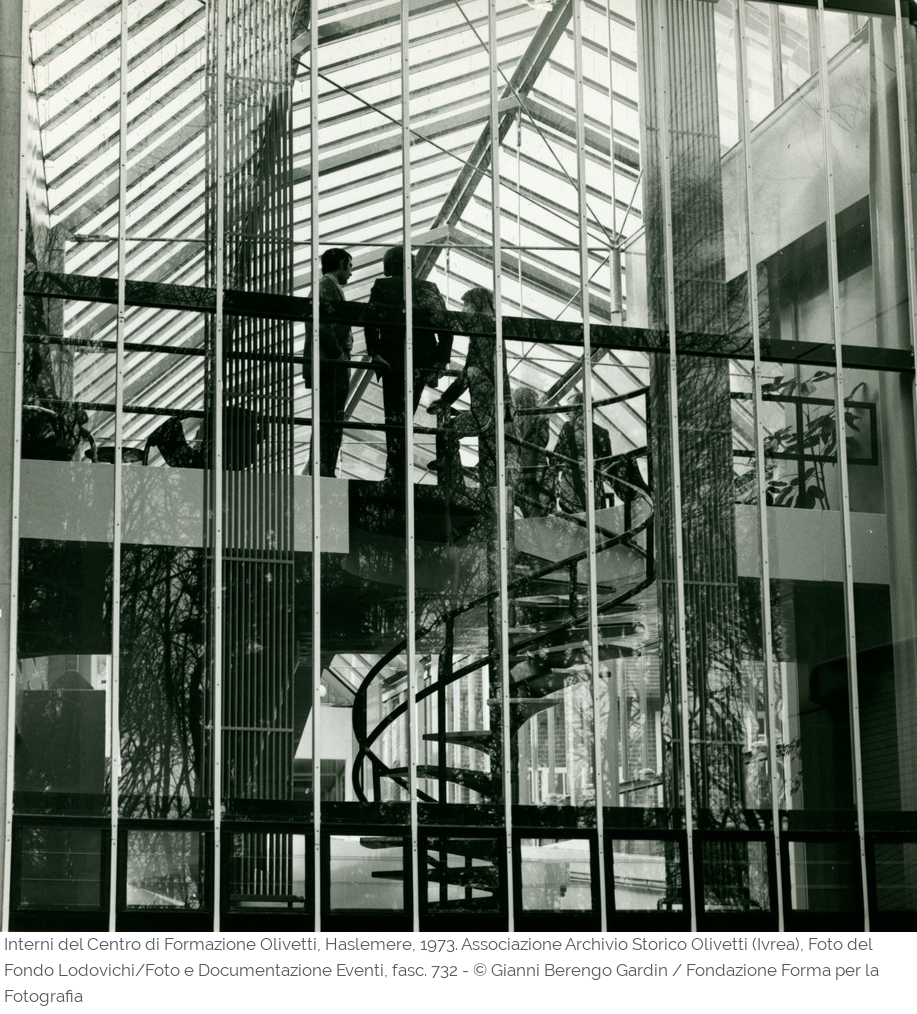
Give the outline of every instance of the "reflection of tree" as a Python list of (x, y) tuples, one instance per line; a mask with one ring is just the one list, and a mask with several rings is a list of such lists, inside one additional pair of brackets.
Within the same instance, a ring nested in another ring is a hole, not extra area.
[[(667, 791), (671, 802), (681, 799), (683, 736), (688, 735), (695, 822), (711, 831), (748, 828), (752, 810), (747, 809), (744, 720), (754, 683), (747, 664), (736, 555), (728, 371), (705, 361), (679, 362), (678, 402), (681, 417), (680, 438), (681, 488), (664, 494), (670, 509), (674, 495), (680, 496), (682, 513), (684, 645), (688, 694), (686, 714), (680, 685), (673, 531), (670, 526), (663, 540), (661, 610), (666, 635), (662, 647), (668, 718), (680, 726), (672, 729), (671, 751), (667, 751)], [(710, 908), (742, 911), (757, 907), (766, 897), (753, 897), (749, 874), (749, 845), (724, 841), (705, 844), (705, 904)], [(658, 412), (657, 453), (670, 454), (668, 418)], [(660, 487), (669, 483), (667, 470), (656, 469)], [(664, 379), (657, 373), (658, 390), (664, 389)]]
[(122, 557), (122, 589), (120, 707), (122, 766), (120, 788), (122, 812), (130, 816), (171, 817), (192, 815), (196, 800), (207, 796), (204, 730), (205, 674), (203, 654), (204, 635), (202, 610), (203, 584), (203, 562), (200, 550), (163, 547), (124, 546)]
[(202, 871), (205, 867), (207, 858), (203, 836), (197, 832), (142, 830), (130, 830), (128, 834), (127, 861), (127, 905), (132, 908), (199, 909), (204, 903), (201, 889), (203, 882)]
[[(651, 360), (651, 405), (659, 544), (659, 594), (662, 678), (665, 701), (664, 734), (669, 744), (665, 755), (667, 804), (676, 807), (682, 799), (683, 747), (687, 738), (695, 823), (715, 829), (745, 827), (743, 698), (745, 693), (734, 509), (731, 406), (728, 359), (678, 356), (677, 384), (673, 387), (667, 357)], [(736, 304), (748, 292), (730, 291), (726, 281), (723, 188), (720, 143), (715, 28), (712, 6), (703, 3), (663, 4), (642, 0), (637, 11), (643, 27), (640, 78), (645, 172), (644, 201), (652, 326), (672, 326), (680, 336), (696, 332), (721, 337), (719, 352), (729, 353), (737, 345), (730, 332), (748, 318)], [(748, 861), (735, 842), (714, 843), (705, 857), (705, 893), (714, 907), (749, 909)], [(664, 83), (679, 117), (663, 123), (658, 100)], [(678, 411), (678, 444), (672, 432), (672, 398)], [(680, 505), (681, 547), (675, 539), (676, 501)], [(666, 22), (665, 41), (660, 44), (660, 18)], [(669, 285), (674, 291), (674, 319), (670, 312)], [(687, 701), (682, 691), (682, 673), (687, 682)], [(662, 133), (669, 147), (663, 159)], [(676, 446), (679, 485), (675, 485)], [(675, 548), (683, 552), (680, 568)]]
[[(82, 441), (90, 438), (85, 426), (88, 420), (88, 412), (73, 404), (75, 366), (73, 349), (59, 342), (63, 332), (63, 300), (27, 294), (24, 299), (24, 323), (25, 339), (22, 378), (22, 457), (57, 460), (71, 460)], [(54, 233), (33, 227), (31, 208), (27, 203), (26, 224), (25, 265), (27, 276), (36, 272), (39, 264), (56, 255), (56, 238)], [(39, 237), (44, 232), (44, 243)]]
[(109, 544), (38, 539), (22, 539), (20, 545), (18, 645), (20, 658), (69, 654), (78, 655), (111, 654), (110, 582), (111, 578), (111, 548)]

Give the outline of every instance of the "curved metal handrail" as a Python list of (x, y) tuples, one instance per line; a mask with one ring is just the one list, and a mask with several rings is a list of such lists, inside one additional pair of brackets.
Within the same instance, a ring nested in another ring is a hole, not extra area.
[[(406, 780), (382, 761), (371, 749), (381, 734), (407, 712), (410, 701), (405, 701), (382, 718), (369, 735), (367, 728), (367, 699), (370, 686), (389, 663), (407, 648), (406, 637), (401, 639), (384, 654), (369, 671), (355, 694), (353, 708), (353, 729), (358, 748), (352, 767), (352, 785), (359, 801), (368, 803), (363, 784), (363, 761), (369, 761), (375, 773), (388, 777), (407, 789)], [(625, 544), (643, 553), (633, 540), (643, 532), (649, 530), (654, 519), (653, 502), (647, 491), (626, 480), (614, 477), (615, 484), (629, 486), (651, 509), (639, 524), (621, 533), (612, 533), (606, 528), (597, 526), (597, 531), (608, 537), (594, 547), (597, 554), (620, 544)], [(442, 613), (416, 633), (415, 637), (422, 637), (474, 608), (496, 599), (501, 590), (494, 589)], [(514, 579), (507, 584), (507, 593), (562, 569), (568, 569), (587, 557), (590, 551), (586, 549)], [(492, 655), (487, 654), (439, 679), (415, 694), (415, 704), (488, 664)], [(513, 650), (517, 652), (584, 623), (590, 618), (588, 611), (553, 625), (514, 645)], [(651, 553), (645, 554), (648, 564), (644, 580), (602, 604), (597, 611), (599, 615), (611, 610), (649, 587), (655, 579)], [(586, 528), (587, 520), (573, 515), (563, 515), (565, 520)], [(616, 461), (635, 455), (633, 450), (614, 457), (608, 467)], [(434, 801), (432, 797), (418, 790), (427, 801)]]

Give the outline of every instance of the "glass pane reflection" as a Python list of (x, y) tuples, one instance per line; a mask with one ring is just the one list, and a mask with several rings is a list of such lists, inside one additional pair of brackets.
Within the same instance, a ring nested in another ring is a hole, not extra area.
[(377, 836), (331, 835), (328, 841), (329, 859), (328, 909), (331, 913), (382, 912), (391, 913), (405, 911), (405, 864), (403, 839)]
[(20, 852), (16, 904), (19, 909), (100, 910), (105, 903), (105, 869), (102, 864), (109, 858), (102, 854), (103, 834), (97, 829), (38, 826), (29, 826), (19, 829)]
[(518, 844), (520, 860), (522, 910), (526, 913), (591, 913), (594, 909), (592, 850), (590, 840), (583, 838), (521, 838)]
[(204, 909), (208, 906), (207, 889), (207, 875), (210, 864), (210, 839), (207, 833), (187, 830), (148, 830), (126, 829), (126, 864), (124, 875), (125, 906), (128, 910), (139, 909), (173, 911), (180, 910), (191, 911)]
[(682, 881), (681, 854), (679, 843), (674, 840), (639, 839), (615, 839), (611, 841), (612, 857), (614, 909), (616, 913), (681, 911), (684, 906), (685, 886)]

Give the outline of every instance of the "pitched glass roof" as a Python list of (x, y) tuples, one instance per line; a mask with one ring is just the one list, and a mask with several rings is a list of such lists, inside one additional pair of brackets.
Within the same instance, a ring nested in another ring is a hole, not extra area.
[[(227, 137), (227, 228), (242, 245), (250, 229), (264, 246), (292, 239), (292, 276), (286, 292), (303, 297), (311, 292), (312, 176), (317, 173), (319, 247), (345, 246), (355, 258), (347, 299), (365, 301), (387, 247), (402, 242), (403, 160), (409, 159), (411, 232), (420, 275), (436, 283), (454, 310), (468, 286), (492, 286), (495, 227), (500, 231), (503, 314), (566, 321), (583, 320), (577, 208), (580, 184), (586, 191), (590, 318), (598, 323), (620, 323), (627, 308), (627, 279), (620, 298), (612, 287), (611, 249), (627, 247), (642, 227), (636, 32), (633, 0), (587, 0), (582, 6), (586, 180), (577, 180), (573, 28), (570, 2), (500, 2), (494, 41), (488, 38), (488, 0), (412, 0), (410, 26), (410, 149), (402, 154), (401, 3), (388, 0), (321, 3), (318, 12), (318, 134), (311, 139), (309, 0), (228, 0)], [(32, 0), (29, 38), (41, 164), (31, 203), (52, 231), (46, 265), (65, 273), (117, 277), (121, 114), (125, 116), (126, 275), (131, 279), (205, 286), (214, 181), (214, 10), (205, 0), (130, 0), (125, 31), (129, 72), (121, 96), (121, 0)], [(155, 348), (201, 349), (204, 316), (177, 310), (130, 307), (126, 339), (149, 349), (129, 353), (126, 405), (202, 409), (203, 369), (200, 356), (158, 355)], [(576, 349), (511, 343), (510, 382), (546, 391), (576, 371)], [(112, 305), (73, 301), (64, 306), (62, 326), (66, 338), (114, 341), (117, 313)], [(606, 352), (593, 394), (600, 400), (646, 384), (646, 357), (638, 352)], [(291, 147), (288, 212), (282, 228), (245, 195), (272, 184), (279, 130)], [(80, 356), (73, 394), (86, 402), (114, 403), (113, 355)], [(380, 434), (348, 429), (339, 474), (377, 478), (384, 458)], [(493, 215), (488, 54), (492, 42), (498, 55), (500, 204)], [(353, 422), (382, 423), (381, 390), (355, 370), (349, 407)], [(618, 451), (643, 442), (643, 419), (629, 433), (625, 413), (604, 414)], [(124, 441), (140, 444), (156, 421), (140, 412), (127, 414)], [(308, 427), (297, 427), (296, 468), (304, 467), (308, 454)], [(100, 435), (114, 433), (111, 413), (98, 411), (92, 425)], [(297, 382), (295, 415), (308, 417), (310, 394)], [(728, 11), (721, 18), (724, 61), (733, 45)], [(364, 355), (362, 332), (355, 330), (354, 357)], [(289, 121), (277, 110), (288, 95), (292, 103)], [(301, 353), (306, 331), (301, 325), (295, 343)]]

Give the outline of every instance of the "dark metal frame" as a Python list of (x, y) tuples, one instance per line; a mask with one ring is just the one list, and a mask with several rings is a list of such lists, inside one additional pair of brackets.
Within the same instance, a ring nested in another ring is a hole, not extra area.
[[(780, 872), (783, 890), (785, 929), (790, 932), (807, 930), (844, 932), (863, 931), (865, 916), (863, 908), (863, 897), (858, 835), (855, 831), (847, 832), (783, 831), (781, 838)], [(792, 904), (791, 873), (791, 846), (796, 843), (807, 844), (830, 844), (848, 847), (850, 855), (850, 867), (853, 878), (851, 889), (856, 902), (851, 909), (810, 911), (803, 909), (795, 909)]]
[[(220, 930), (255, 932), (272, 930), (312, 932), (314, 925), (315, 886), (314, 880), (313, 834), (311, 825), (288, 822), (232, 821), (224, 820), (221, 825), (220, 874), (221, 881), (220, 902)], [(233, 908), (231, 904), (231, 869), (233, 836), (238, 834), (284, 834), (303, 838), (305, 850), (306, 901), (302, 907), (254, 906), (245, 909)]]
[[(642, 830), (634, 827), (618, 828), (606, 824), (604, 828), (607, 908), (609, 931), (642, 931), (665, 932), (689, 931), (691, 927), (691, 911), (688, 885), (687, 833), (683, 830)], [(672, 842), (677, 847), (681, 888), (680, 899), (666, 897), (663, 907), (652, 910), (618, 910), (615, 904), (613, 840)]]
[[(118, 823), (116, 904), (116, 931), (131, 931), (211, 932), (213, 925), (214, 872), (211, 857), (213, 853), (213, 825), (211, 821), (191, 820), (170, 821), (121, 818)], [(128, 835), (135, 831), (157, 832), (196, 833), (200, 835), (200, 850), (203, 866), (202, 879), (203, 893), (200, 908), (193, 910), (162, 908), (128, 908), (126, 895), (127, 883)]]
[[(710, 831), (694, 831), (694, 863), (697, 898), (697, 930), (718, 930), (752, 932), (776, 931), (778, 927), (778, 911), (776, 878), (777, 868), (774, 835), (768, 831), (752, 832), (736, 830)], [(769, 906), (767, 911), (709, 911), (705, 908), (703, 845), (714, 842), (743, 844), (757, 842), (765, 846), (766, 856)]]
[[(320, 884), (321, 924), (323, 931), (371, 932), (409, 932), (412, 928), (412, 862), (410, 830), (401, 825), (361, 825), (357, 826), (337, 825), (330, 828), (322, 827), (320, 855)], [(403, 907), (400, 912), (360, 909), (332, 911), (330, 902), (331, 866), (330, 841), (332, 834), (336, 836), (401, 838), (403, 853)]]
[[(508, 919), (505, 834), (502, 828), (489, 829), (469, 828), (462, 826), (421, 826), (418, 831), (419, 877), (419, 895), (420, 929), (426, 931), (455, 931), (498, 932), (507, 931)], [(429, 864), (423, 859), (427, 854), (437, 850), (429, 843), (438, 839), (475, 839), (494, 842), (496, 859), (494, 865), (497, 871), (498, 885), (495, 895), (498, 911), (481, 913), (472, 912), (462, 913), (432, 912), (429, 907), (428, 888), (439, 883), (431, 874)]]
[[(109, 921), (110, 876), (111, 870), (109, 859), (111, 824), (109, 818), (20, 816), (14, 814), (12, 826), (9, 925), (10, 931), (85, 932), (107, 932)], [(21, 908), (22, 842), (23, 830), (46, 827), (97, 832), (100, 870), (99, 908), (72, 910), (63, 905)]]
[[(516, 825), (513, 829), (512, 853), (513, 869), (514, 921), (515, 929), (521, 931), (598, 931), (601, 926), (598, 837), (596, 830), (521, 826)], [(541, 910), (524, 910), (523, 897), (521, 841), (529, 838), (586, 839), (589, 843), (591, 903), (591, 910), (587, 912), (557, 912)]]
[(876, 847), (881, 845), (908, 844), (917, 845), (917, 831), (867, 831), (865, 835), (867, 879), (867, 888), (870, 928), (877, 931), (917, 931), (917, 906), (911, 909), (882, 909), (879, 904), (876, 853)]

